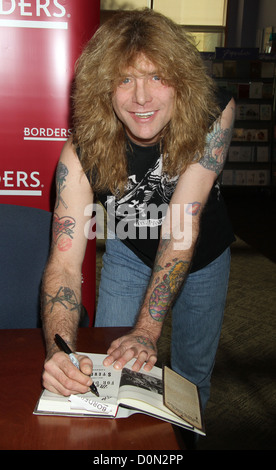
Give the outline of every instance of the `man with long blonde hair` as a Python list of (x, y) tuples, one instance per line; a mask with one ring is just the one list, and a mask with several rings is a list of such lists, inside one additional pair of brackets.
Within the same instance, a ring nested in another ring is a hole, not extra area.
[(132, 326), (129, 334), (114, 341), (108, 350), (105, 364), (120, 369), (131, 359), (136, 358), (133, 370), (150, 370), (157, 361), (157, 341), (162, 332), (162, 326), (168, 311), (172, 311), (171, 365), (174, 370), (198, 385), (204, 410), (209, 397), (211, 376), (220, 334), (228, 282), (230, 259), (229, 247), (234, 238), (219, 188), (218, 178), (223, 168), (231, 138), (234, 115), (234, 101), (217, 90), (207, 74), (197, 49), (183, 28), (155, 11), (147, 10), (120, 12), (103, 24), (88, 43), (77, 63), (74, 92), (74, 133), (63, 148), (57, 170), (57, 200), (53, 228), (53, 245), (44, 278), (42, 296), (42, 314), (47, 350), (43, 380), (44, 386), (50, 390), (64, 395), (87, 392), (91, 381), (92, 365), (87, 357), (80, 357), (80, 370), (74, 368), (65, 354), (59, 351), (53, 340), (57, 332), (74, 348), (81, 306), (81, 268), (86, 246), (85, 226), (90, 217), (86, 209), (99, 201), (108, 211), (108, 229), (95, 326)]

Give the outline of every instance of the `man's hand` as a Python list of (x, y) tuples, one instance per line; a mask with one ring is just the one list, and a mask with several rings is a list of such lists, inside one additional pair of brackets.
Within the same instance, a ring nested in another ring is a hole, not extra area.
[(78, 393), (85, 393), (90, 390), (89, 386), (92, 384), (92, 380), (90, 376), (92, 373), (92, 362), (87, 356), (76, 355), (80, 365), (80, 370), (75, 366), (72, 363), (68, 355), (62, 352), (56, 352), (50, 359), (45, 361), (43, 375), (42, 374), (43, 385), (46, 389), (52, 392), (67, 396)]
[(134, 329), (128, 334), (119, 338), (112, 342), (107, 352), (108, 356), (104, 361), (104, 365), (108, 366), (114, 363), (114, 369), (122, 369), (126, 364), (128, 362), (134, 358), (137, 358), (131, 369), (138, 372), (142, 367), (145, 362), (144, 370), (150, 371), (156, 362), (157, 360), (157, 354), (156, 341), (151, 338), (147, 331), (139, 329)]

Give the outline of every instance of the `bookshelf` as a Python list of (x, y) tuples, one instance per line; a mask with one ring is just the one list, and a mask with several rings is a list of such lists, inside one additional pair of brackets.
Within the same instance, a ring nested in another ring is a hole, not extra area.
[(236, 109), (235, 124), (232, 139), (222, 177), (222, 185), (226, 187), (261, 187), (270, 188), (276, 185), (276, 138), (275, 115), (275, 77), (276, 71), (275, 56), (268, 54), (259, 54), (258, 49), (254, 48), (244, 49), (240, 48), (236, 49), (217, 48), (215, 53), (203, 56), (208, 71), (220, 87), (231, 93), (236, 102)]

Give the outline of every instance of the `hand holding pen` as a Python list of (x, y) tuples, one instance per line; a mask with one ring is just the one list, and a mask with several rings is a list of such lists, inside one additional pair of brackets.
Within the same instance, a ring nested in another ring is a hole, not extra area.
[[(60, 349), (68, 355), (73, 365), (74, 364), (79, 370), (79, 362), (72, 351), (71, 350), (68, 345), (63, 339), (60, 335), (56, 334), (55, 336), (55, 340)], [(97, 389), (94, 383), (92, 383), (92, 384), (90, 387), (92, 393), (99, 397), (99, 394)]]

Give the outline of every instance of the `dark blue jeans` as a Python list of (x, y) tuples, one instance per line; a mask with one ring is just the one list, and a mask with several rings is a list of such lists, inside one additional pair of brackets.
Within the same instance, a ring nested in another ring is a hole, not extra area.
[[(199, 386), (202, 409), (205, 409), (210, 393), (210, 381), (221, 331), (226, 297), (227, 293), (230, 264), (230, 248), (206, 267), (189, 275), (172, 309), (171, 368)], [(147, 266), (130, 250), (118, 239), (107, 239), (106, 250), (104, 255), (95, 325), (97, 327), (106, 326), (133, 326), (140, 308), (151, 274), (151, 269)]]

